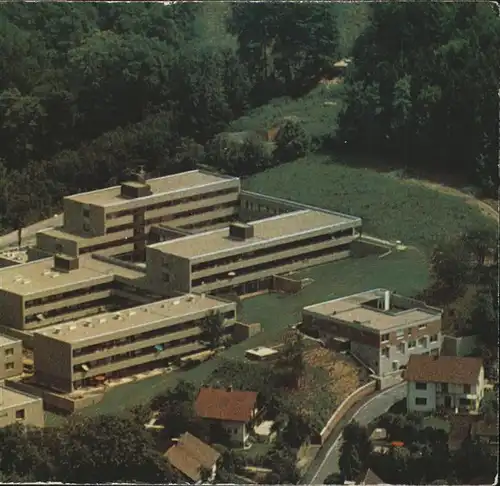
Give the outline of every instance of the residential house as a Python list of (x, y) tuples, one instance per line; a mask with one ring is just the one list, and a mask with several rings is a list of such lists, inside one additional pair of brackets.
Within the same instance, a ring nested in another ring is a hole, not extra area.
[[(222, 455), (210, 446), (186, 431), (173, 446), (168, 449), (165, 455), (170, 464), (189, 480), (197, 484), (207, 481), (213, 481), (215, 477), (217, 468), (217, 462)], [(204, 477), (204, 471), (209, 472), (209, 477)]]
[(409, 360), (405, 375), (407, 386), (407, 412), (434, 412), (438, 410), (447, 410), (465, 413), (478, 414), (480, 403), (484, 395), (484, 367), (481, 358), (442, 356), (432, 356), (412, 355)]
[(258, 393), (249, 391), (236, 391), (231, 388), (225, 389), (205, 388), (201, 388), (195, 403), (195, 412), (198, 417), (208, 420), (212, 424), (220, 424), (225, 431), (229, 434), (231, 442), (235, 445), (241, 447), (245, 447), (249, 437), (249, 431), (250, 427), (256, 418), (258, 413), (257, 400)]

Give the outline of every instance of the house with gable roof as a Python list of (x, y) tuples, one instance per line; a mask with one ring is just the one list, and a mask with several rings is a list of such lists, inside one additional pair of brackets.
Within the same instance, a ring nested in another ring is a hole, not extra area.
[(407, 383), (407, 412), (434, 412), (438, 410), (449, 410), (458, 413), (478, 414), (481, 401), (484, 396), (485, 385), (483, 361), (479, 358), (467, 357), (412, 355), (409, 360), (405, 375), (405, 379)]
[(208, 388), (201, 388), (195, 402), (195, 412), (197, 416), (212, 423), (218, 423), (229, 435), (231, 442), (235, 445), (241, 447), (245, 447), (249, 437), (249, 431), (259, 412), (257, 404), (257, 392), (233, 390), (232, 388), (224, 389)]

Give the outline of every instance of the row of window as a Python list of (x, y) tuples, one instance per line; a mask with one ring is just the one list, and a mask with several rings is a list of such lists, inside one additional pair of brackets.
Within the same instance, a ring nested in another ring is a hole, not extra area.
[(160, 216), (155, 218), (151, 218), (146, 221), (148, 225), (154, 224), (158, 224), (167, 221), (171, 221), (200, 214), (205, 214), (219, 210), (228, 208), (235, 207), (236, 203), (235, 200), (231, 202), (225, 203), (212, 206), (208, 206), (194, 210), (191, 210), (177, 213), (173, 215)]
[[(416, 382), (415, 385), (416, 390), (427, 390), (427, 383), (423, 382)], [(467, 384), (463, 384), (463, 393), (468, 394), (472, 393), (471, 392), (471, 385)], [(444, 393), (448, 393), (448, 384), (446, 383), (441, 383), (441, 391)]]
[(37, 306), (43, 305), (48, 303), (55, 302), (60, 300), (64, 300), (106, 290), (110, 290), (113, 286), (113, 282), (107, 282), (105, 283), (83, 288), (44, 297), (33, 299), (25, 302), (25, 307), (26, 309)]
[[(201, 326), (203, 322), (203, 318), (198, 320), (186, 322), (174, 325), (166, 326), (148, 331), (128, 336), (123, 338), (111, 340), (93, 345), (87, 346), (73, 350), (73, 357), (91, 354), (97, 352), (112, 349), (118, 346), (122, 346), (136, 342), (144, 341), (150, 339), (161, 336), (167, 336), (172, 334), (172, 333), (194, 329)], [(232, 310), (223, 314), (224, 319), (234, 319), (236, 313)]]
[(287, 209), (279, 208), (270, 208), (266, 205), (252, 202), (248, 200), (244, 200), (242, 204), (243, 208), (256, 212), (270, 214), (274, 215), (278, 215), (283, 213), (287, 213), (288, 211)]
[[(236, 277), (266, 270), (311, 259), (320, 257), (325, 255), (339, 253), (348, 249), (350, 245), (340, 245), (333, 248), (331, 247), (324, 249), (312, 251), (298, 255), (294, 258), (287, 257), (287, 258), (276, 259), (271, 261), (249, 266), (238, 268)], [(195, 287), (200, 285), (209, 284), (221, 280), (228, 280), (228, 272), (223, 272), (192, 280), (192, 286)]]
[[(401, 339), (405, 338), (406, 332), (409, 339), (411, 336), (413, 327), (411, 327), (403, 330), (396, 331), (396, 337), (397, 339)], [(389, 341), (390, 335), (388, 334), (382, 334), (381, 337), (381, 342), (384, 343)], [(431, 342), (435, 342), (438, 340), (438, 336), (439, 335), (435, 334), (431, 336)], [(419, 325), (418, 328), (420, 330), (424, 329), (426, 326)], [(410, 341), (413, 342), (415, 341)]]
[(207, 262), (203, 262), (192, 266), (192, 273), (199, 271), (220, 266), (224, 266), (229, 264), (260, 257), (261, 256), (270, 255), (274, 253), (280, 253), (289, 250), (322, 243), (334, 239), (335, 239), (353, 235), (353, 229), (350, 229), (342, 231), (316, 236), (281, 244), (275, 245), (271, 247), (242, 253), (228, 257), (214, 259)]
[(191, 337), (179, 339), (159, 345), (149, 346), (124, 353), (114, 355), (114, 356), (104, 358), (92, 361), (86, 364), (73, 365), (73, 373), (85, 371), (89, 369), (107, 365), (113, 363), (125, 361), (136, 357), (148, 355), (161, 352), (165, 350), (188, 344), (194, 343), (198, 340), (198, 336), (193, 336)]
[[(159, 224), (159, 223), (197, 215), (211, 212), (223, 209), (234, 207), (237, 205), (237, 201), (232, 201), (226, 203), (203, 207), (187, 211), (184, 211), (169, 215), (165, 215), (145, 220), (144, 224), (148, 226), (154, 224)], [(110, 234), (134, 228), (134, 222), (129, 222), (118, 226), (111, 227), (106, 230), (106, 234)]]
[[(420, 406), (426, 406), (427, 404), (427, 398), (423, 397), (416, 397), (415, 400), (415, 405)], [(471, 400), (464, 398), (460, 398), (459, 400), (459, 404), (460, 406), (464, 406), (466, 407), (471, 405)]]
[[(413, 349), (417, 346), (417, 342), (419, 347), (427, 348), (427, 337), (418, 338), (418, 342), (414, 340), (408, 341), (408, 349)], [(404, 354), (406, 353), (406, 342), (400, 342), (397, 347), (399, 353)], [(389, 346), (382, 349), (382, 356), (389, 359), (390, 350)], [(430, 341), (433, 342), (437, 341), (437, 334), (431, 336)]]
[[(201, 200), (239, 192), (239, 187), (232, 187), (226, 189), (207, 192), (200, 194), (182, 198), (174, 199), (144, 206), (142, 209), (146, 211), (151, 211), (159, 209)], [(136, 209), (128, 209), (112, 213), (108, 213), (106, 216), (106, 220), (114, 219), (133, 214)]]
[(139, 235), (133, 236), (98, 244), (87, 247), (80, 250), (81, 255), (82, 254), (99, 251), (127, 244), (132, 244), (138, 242), (144, 241), (145, 237), (144, 233)]
[(67, 305), (48, 311), (42, 313), (43, 317), (42, 319), (38, 318), (39, 314), (35, 314), (25, 317), (25, 323), (29, 323), (37, 321), (41, 322), (45, 319), (50, 319), (61, 315), (68, 314), (79, 311), (84, 311), (95, 307), (95, 308), (103, 306), (109, 301), (109, 297), (104, 297), (104, 298), (93, 300), (88, 302), (71, 305)]

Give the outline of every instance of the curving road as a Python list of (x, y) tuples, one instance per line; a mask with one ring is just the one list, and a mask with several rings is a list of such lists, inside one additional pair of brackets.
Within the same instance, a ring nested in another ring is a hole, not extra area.
[[(63, 221), (63, 217), (62, 214), (57, 214), (51, 218), (44, 220), (38, 222), (24, 228), (22, 232), (22, 245), (25, 246), (33, 241), (35, 236), (38, 231), (51, 228), (62, 225)], [(18, 239), (18, 233), (16, 231), (0, 236), (0, 250), (8, 249), (10, 247), (17, 247)]]
[(301, 482), (308, 485), (319, 484), (324, 484), (324, 481), (328, 475), (339, 472), (338, 463), (342, 438), (342, 430), (345, 425), (351, 421), (355, 420), (362, 425), (367, 425), (386, 412), (397, 402), (406, 397), (406, 390), (405, 383), (402, 383), (381, 392), (380, 392), (366, 401), (354, 406), (341, 423), (336, 427), (307, 472)]

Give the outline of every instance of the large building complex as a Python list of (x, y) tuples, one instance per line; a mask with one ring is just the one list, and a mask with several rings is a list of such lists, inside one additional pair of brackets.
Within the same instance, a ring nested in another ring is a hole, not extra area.
[(148, 302), (154, 299), (154, 295), (141, 288), (141, 282), (145, 280), (144, 272), (131, 266), (117, 265), (89, 256), (74, 258), (57, 256), (19, 265), (0, 269), (0, 325), (6, 328), (12, 328), (22, 331), (28, 331), (63, 321), (101, 312), (109, 307), (118, 308), (139, 302)]
[(226, 292), (247, 293), (270, 287), (272, 276), (350, 256), (350, 245), (359, 235), (356, 230), (362, 224), (360, 219), (329, 211), (305, 209), (274, 216), (248, 223), (234, 223), (226, 228), (183, 237), (149, 246), (146, 251), (146, 264), (149, 283), (154, 288), (160, 288), (167, 292)]
[(156, 367), (164, 367), (184, 356), (207, 349), (206, 343), (202, 342), (203, 324), (204, 320), (218, 314), (228, 333), (236, 317), (236, 303), (225, 301), (208, 296), (187, 294), (182, 296), (132, 308), (122, 312), (102, 314), (93, 318), (48, 327), (35, 333), (33, 349), (35, 364), (35, 379), (37, 383), (58, 391), (71, 392), (78, 388), (94, 385), (99, 380), (133, 374)]
[(273, 288), (274, 277), (310, 266), (330, 262), (350, 255), (351, 243), (361, 236), (361, 218), (241, 190), (239, 179), (198, 170), (147, 180), (144, 174), (137, 174), (136, 180), (113, 187), (65, 197), (63, 226), (37, 232), (36, 247), (29, 249), (30, 262), (0, 269), (0, 331), (23, 340), (24, 347), (33, 348), (35, 383), (64, 395), (107, 379), (160, 367), (206, 350), (200, 323), (211, 313), (223, 313), (227, 323), (234, 324), (235, 304), (212, 295), (241, 294)]
[(440, 353), (442, 311), (415, 300), (396, 294), (384, 289), (376, 289), (303, 308), (303, 323), (306, 329), (315, 329), (322, 338), (339, 338), (348, 341), (351, 352), (361, 360), (379, 376), (396, 371), (407, 364), (410, 356), (415, 354), (436, 355)]
[(43, 402), (41, 398), (30, 395), (26, 393), (8, 388), (0, 384), (0, 427), (5, 427), (14, 424), (30, 425), (40, 427), (44, 427), (44, 419)]
[(64, 222), (62, 227), (40, 231), (37, 235), (37, 246), (30, 251), (30, 258), (34, 259), (61, 253), (74, 257), (87, 253), (98, 252), (111, 255), (132, 253), (135, 260), (143, 260), (149, 232), (153, 225), (164, 224), (174, 228), (197, 230), (226, 225), (238, 215), (240, 183), (238, 178), (213, 174), (197, 170), (146, 180), (142, 174), (135, 181), (122, 183), (121, 185), (79, 194), (64, 198)]

